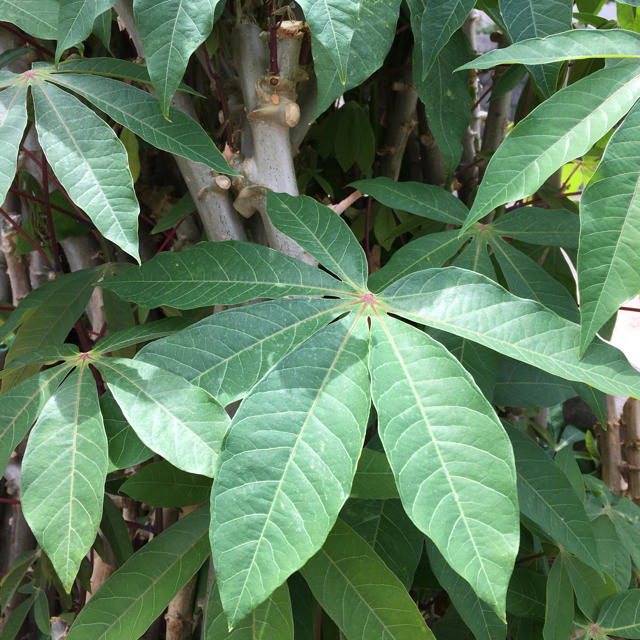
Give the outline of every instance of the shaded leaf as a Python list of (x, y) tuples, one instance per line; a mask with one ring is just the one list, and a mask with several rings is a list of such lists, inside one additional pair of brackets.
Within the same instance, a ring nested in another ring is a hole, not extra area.
[(385, 500), (399, 497), (393, 474), (384, 452), (365, 447), (360, 456), (350, 495), (354, 498)]
[(547, 578), (545, 620), (543, 631), (543, 640), (565, 640), (573, 629), (574, 607), (574, 599), (572, 587), (569, 575), (561, 554), (555, 560), (552, 565)]
[(578, 248), (579, 218), (575, 213), (562, 209), (545, 209), (527, 206), (516, 209), (492, 222), (487, 226), (494, 234), (516, 239), (532, 244), (538, 244), (546, 246), (559, 246), (567, 248)]
[(601, 575), (589, 566), (572, 556), (565, 556), (566, 564), (570, 578), (579, 608), (589, 619), (594, 620), (604, 602), (616, 593), (617, 589), (611, 577), (607, 574)]
[(123, 565), (133, 553), (133, 548), (127, 527), (121, 511), (109, 496), (105, 494), (103, 505), (103, 512), (100, 524), (100, 529), (109, 543), (115, 559), (119, 566)]
[(0, 14), (3, 20), (14, 24), (28, 33), (38, 38), (51, 39), (56, 39), (59, 7), (57, 0), (0, 0)]
[(17, 158), (20, 144), (27, 121), (26, 101), (27, 95), (27, 86), (24, 82), (19, 85), (15, 85), (0, 92), (0, 139), (2, 143), (2, 151), (0, 155), (0, 202), (4, 202), (6, 195), (15, 175)]
[(115, 4), (115, 0), (59, 0), (59, 10), (57, 30), (57, 43), (55, 59), (58, 63), (62, 54), (66, 49), (84, 41), (91, 34), (97, 17), (107, 11)]
[(96, 355), (119, 350), (129, 346), (165, 337), (189, 326), (190, 322), (189, 318), (177, 317), (171, 317), (150, 322), (127, 329), (115, 332), (97, 341), (90, 353), (96, 354)]
[(517, 567), (514, 571), (509, 584), (509, 590), (507, 596), (507, 610), (514, 615), (520, 617), (529, 619), (533, 618), (544, 619), (545, 613), (545, 576), (526, 567)]
[(630, 639), (635, 639), (640, 638), (640, 589), (631, 589), (627, 591), (613, 596), (604, 603), (601, 610), (596, 623), (599, 631), (605, 633)]

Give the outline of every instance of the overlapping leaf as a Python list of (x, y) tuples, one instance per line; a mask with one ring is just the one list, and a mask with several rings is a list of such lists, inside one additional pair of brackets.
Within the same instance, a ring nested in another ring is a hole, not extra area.
[(593, 344), (582, 359), (579, 358), (579, 326), (564, 319), (534, 301), (517, 298), (484, 276), (454, 267), (430, 269), (406, 276), (386, 289), (379, 298), (392, 311), (413, 320), (472, 340), (511, 357), (522, 361), (566, 379), (584, 382), (605, 392), (613, 394), (627, 393), (636, 397), (640, 394), (640, 374), (634, 370), (620, 351), (600, 341)]
[(115, 0), (60, 0), (59, 9), (57, 35), (56, 62), (58, 62), (64, 50), (85, 40), (92, 32), (96, 18), (108, 10), (115, 4)]
[(371, 360), (372, 394), (379, 418), (379, 433), (396, 480), (405, 509), (416, 525), (432, 539), (449, 564), (470, 583), (478, 595), (504, 617), (506, 591), (518, 547), (519, 529), (514, 467), (510, 443), (491, 406), (475, 385), (471, 377), (444, 348), (423, 332), (393, 318), (387, 317), (373, 323)]
[(243, 402), (233, 420), (222, 452), (212, 495), (211, 543), (221, 597), (230, 625), (234, 625), (268, 597), (288, 576), (303, 565), (322, 545), (349, 493), (364, 436), (370, 407), (369, 380), (366, 364), (368, 341), (366, 322), (348, 316), (317, 333), (278, 363)]
[(203, 243), (179, 253), (162, 253), (138, 268), (129, 269), (124, 275), (100, 283), (103, 287), (114, 291), (123, 298), (151, 307), (165, 304), (180, 309), (187, 309), (218, 304), (230, 305), (258, 298), (277, 298), (291, 296), (335, 296), (350, 291), (349, 287), (318, 269), (263, 246), (242, 242), (228, 241)]
[(0, 13), (2, 20), (14, 24), (28, 33), (38, 38), (53, 39), (57, 38), (57, 32), (59, 5), (57, 0), (0, 0)]
[(30, 435), (23, 461), (21, 503), (25, 517), (36, 538), (51, 561), (67, 592), (71, 589), (81, 562), (95, 540), (102, 513), (103, 488), (107, 470), (107, 442), (100, 413), (95, 383), (88, 366), (80, 366), (67, 378), (45, 406)]
[(138, 260), (138, 237), (137, 232), (139, 207), (135, 194), (127, 157), (126, 150), (111, 128), (90, 109), (68, 93), (49, 83), (37, 83), (32, 89), (36, 115), (36, 125), (39, 141), (56, 176), (74, 201), (85, 211), (102, 234)]
[(94, 354), (100, 354), (119, 350), (129, 346), (165, 337), (189, 326), (190, 322), (189, 319), (181, 317), (171, 317), (147, 323), (130, 328), (118, 331), (98, 340), (91, 351)]
[(175, 524), (145, 545), (105, 582), (84, 607), (74, 622), (68, 635), (68, 640), (85, 640), (89, 637), (95, 640), (137, 640), (161, 613), (180, 588), (186, 583), (203, 564), (210, 552), (207, 537), (209, 518), (208, 508), (201, 508), (181, 519)]
[(2, 149), (0, 156), (0, 202), (4, 202), (5, 196), (14, 178), (19, 147), (27, 121), (26, 101), (27, 95), (27, 87), (25, 82), (8, 88), (0, 92), (0, 138)]
[(556, 640), (560, 638), (568, 637), (573, 629), (574, 607), (574, 599), (570, 579), (561, 555), (555, 559), (548, 576), (546, 591), (546, 602), (545, 621), (543, 633), (544, 640)]
[(488, 229), (497, 235), (504, 236), (532, 244), (538, 244), (546, 246), (559, 246), (567, 248), (577, 248), (578, 244), (579, 224), (579, 218), (575, 213), (562, 209), (545, 209), (527, 206), (518, 208), (501, 217), (487, 225)]
[(621, 63), (594, 73), (559, 91), (537, 108), (516, 126), (491, 158), (465, 226), (478, 220), (499, 205), (530, 195), (537, 190), (552, 173), (567, 162), (585, 153), (626, 114), (640, 96), (640, 63), (634, 61)]
[(598, 616), (596, 626), (600, 632), (616, 636), (632, 639), (640, 638), (640, 589), (631, 589), (625, 592), (615, 595), (605, 602)]

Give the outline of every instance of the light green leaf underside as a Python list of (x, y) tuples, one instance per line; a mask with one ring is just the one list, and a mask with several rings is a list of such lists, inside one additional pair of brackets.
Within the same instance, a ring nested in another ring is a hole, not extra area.
[(620, 351), (600, 341), (592, 345), (581, 360), (578, 355), (579, 339), (579, 326), (564, 319), (533, 301), (518, 298), (484, 276), (454, 266), (438, 270), (432, 269), (409, 275), (386, 289), (380, 297), (382, 303), (389, 306), (389, 310), (430, 326), (470, 339), (494, 350), (537, 367), (568, 380), (580, 381), (611, 394), (640, 395), (640, 374), (633, 369)]
[(567, 162), (585, 153), (622, 118), (640, 96), (640, 62), (622, 62), (596, 72), (559, 91), (539, 106), (515, 127), (491, 158), (465, 226), (478, 220), (499, 205), (528, 196), (535, 192), (552, 173)]
[(27, 97), (27, 86), (25, 82), (20, 85), (15, 85), (0, 92), (0, 139), (1, 143), (0, 160), (0, 202), (4, 202), (5, 197), (15, 175), (17, 158), (20, 144), (27, 121), (26, 101)]
[(65, 49), (82, 42), (91, 34), (96, 18), (108, 10), (115, 4), (115, 0), (59, 0), (59, 12), (57, 34), (56, 62), (58, 62)]
[(230, 631), (227, 623), (216, 582), (211, 587), (206, 607), (205, 620), (204, 640), (294, 640), (294, 629), (289, 592), (286, 584), (279, 587), (260, 605)]
[(36, 125), (39, 141), (56, 176), (76, 204), (84, 210), (102, 234), (138, 260), (138, 217), (139, 209), (128, 164), (126, 150), (111, 128), (91, 110), (74, 97), (50, 83), (40, 83), (32, 88), (36, 117)]
[(244, 400), (233, 420), (222, 452), (212, 495), (211, 542), (222, 601), (231, 627), (243, 618), (319, 549), (349, 494), (366, 427), (370, 406), (369, 378), (366, 363), (368, 340), (366, 322), (348, 316), (317, 333), (278, 363)]
[(580, 245), (578, 255), (578, 277), (581, 307), (581, 350), (585, 349), (602, 326), (617, 310), (623, 302), (635, 296), (640, 290), (640, 261), (638, 248), (640, 244), (640, 154), (640, 107), (636, 105), (611, 137), (597, 171), (588, 184), (582, 196), (580, 206)]
[(267, 190), (267, 211), (274, 225), (283, 233), (291, 238), (314, 257), (323, 266), (357, 290), (366, 289), (367, 269), (366, 257), (362, 248), (348, 226), (340, 216), (314, 199), (306, 196), (291, 196), (285, 193), (275, 193)]
[(296, 299), (277, 301), (267, 301), (248, 306), (229, 309), (215, 314), (170, 337), (155, 341), (142, 349), (136, 358), (181, 376), (193, 384), (203, 388), (225, 406), (241, 398), (284, 356), (345, 310), (342, 301), (317, 299)]
[(53, 39), (57, 38), (57, 30), (59, 7), (58, 0), (0, 0), (0, 13), (2, 20), (14, 24), (28, 33), (38, 38)]
[(579, 216), (572, 212), (562, 209), (543, 209), (529, 206), (516, 209), (487, 225), (488, 230), (497, 235), (515, 239), (532, 244), (538, 244), (546, 246), (560, 246), (566, 248), (577, 248), (578, 244), (579, 224)]
[(201, 508), (181, 519), (138, 551), (103, 584), (84, 607), (74, 622), (68, 636), (68, 640), (138, 640), (178, 591), (200, 568), (210, 552), (207, 537), (209, 518), (208, 508)]
[(404, 211), (430, 219), (458, 226), (463, 224), (468, 214), (468, 210), (462, 201), (443, 189), (435, 186), (411, 181), (401, 182), (396, 182), (384, 177), (380, 177), (372, 179), (362, 180), (351, 183), (353, 187), (371, 196), (384, 205), (394, 209)]
[(0, 396), (0, 470), (4, 471), (11, 453), (22, 440), (33, 423), (57, 387), (69, 370), (70, 365), (59, 365), (30, 378), (6, 392)]
[(552, 462), (538, 445), (526, 435), (513, 428), (509, 428), (508, 433), (512, 441), (518, 476), (518, 493), (521, 512), (537, 524), (550, 539), (581, 559), (599, 572), (600, 568), (597, 548), (592, 528), (584, 508), (569, 481), (561, 470)]
[(434, 636), (425, 623), (420, 612), (400, 581), (362, 538), (345, 523), (338, 520), (321, 549), (301, 570), (302, 574), (322, 608), (328, 613), (349, 640), (368, 640), (373, 638), (385, 640), (435, 640)]
[(632, 639), (636, 639), (640, 638), (640, 589), (629, 589), (628, 591), (615, 595), (605, 602), (598, 616), (597, 625), (602, 632), (621, 637)]
[(168, 114), (171, 100), (181, 80), (191, 55), (209, 35), (213, 26), (213, 16), (215, 7), (219, 0), (164, 0), (160, 2), (156, 0), (134, 0), (133, 5), (136, 23), (139, 31), (150, 76), (159, 97), (163, 113)]
[(176, 109), (170, 109), (169, 120), (163, 116), (158, 100), (148, 93), (118, 80), (87, 74), (62, 73), (51, 75), (51, 81), (68, 88), (88, 100), (115, 120), (152, 145), (158, 148), (204, 164), (222, 173), (233, 173), (221, 153), (201, 126), (188, 115)]
[(462, 69), (487, 69), (500, 64), (544, 64), (561, 61), (600, 57), (640, 57), (640, 34), (620, 29), (595, 30), (589, 29), (578, 29), (555, 34), (542, 38), (532, 38), (520, 41), (508, 47), (491, 51), (459, 68)]
[[(322, 113), (338, 98), (346, 91), (359, 85), (381, 67), (394, 39), (400, 4), (399, 0), (348, 0), (347, 2), (334, 0), (328, 5), (317, 0), (305, 0), (301, 4), (311, 28), (314, 68), (318, 84), (318, 100), (314, 117)], [(332, 14), (334, 9), (345, 22), (339, 26), (335, 35), (331, 23), (327, 22), (327, 11)], [(333, 43), (334, 37), (338, 38), (339, 48)]]
[(504, 640), (506, 636), (507, 626), (486, 603), (480, 600), (468, 583), (449, 566), (442, 555), (431, 541), (427, 540), (426, 545), (430, 567), (440, 584), (446, 591), (458, 613), (473, 633), (476, 640)]
[(51, 561), (67, 592), (71, 589), (81, 562), (95, 540), (102, 513), (103, 489), (107, 471), (107, 442), (99, 407), (95, 382), (88, 367), (82, 365), (72, 373), (48, 401), (30, 434), (23, 461), (21, 503), (25, 518), (39, 543)]
[(463, 24), (466, 18), (475, 5), (475, 0), (426, 0), (420, 21), (421, 29), (420, 37), (422, 66), (419, 72), (424, 80), (436, 60), (438, 55), (452, 36)]
[(100, 354), (114, 351), (122, 349), (128, 346), (135, 345), (140, 343), (165, 337), (189, 326), (190, 320), (186, 318), (178, 317), (170, 317), (136, 326), (129, 329), (123, 329), (98, 340), (91, 351), (92, 354)]
[(125, 417), (144, 444), (182, 470), (213, 477), (221, 442), (229, 422), (226, 412), (209, 394), (176, 375), (144, 362), (119, 358), (106, 358), (95, 361), (95, 365), (105, 378), (114, 397)]
[(246, 242), (226, 241), (202, 243), (179, 253), (162, 253), (140, 267), (129, 269), (124, 275), (102, 282), (101, 286), (114, 291), (121, 297), (149, 307), (165, 305), (180, 309), (187, 309), (219, 304), (228, 305), (244, 302), (258, 298), (277, 298), (291, 296), (304, 296), (341, 295), (350, 290), (346, 285), (318, 269), (263, 246)]
[(379, 433), (389, 460), (405, 509), (415, 524), (432, 539), (449, 564), (471, 584), (478, 595), (504, 616), (506, 591), (518, 547), (519, 533), (515, 471), (510, 443), (491, 406), (456, 359), (425, 333), (390, 316), (373, 323), (371, 356), (372, 394), (379, 418)]

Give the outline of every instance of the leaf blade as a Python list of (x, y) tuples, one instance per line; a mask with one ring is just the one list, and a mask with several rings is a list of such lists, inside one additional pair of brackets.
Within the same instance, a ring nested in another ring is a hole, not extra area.
[(2, 141), (2, 153), (0, 157), (0, 202), (4, 202), (6, 195), (15, 175), (19, 147), (27, 121), (26, 101), (27, 95), (27, 87), (26, 83), (7, 88), (0, 92), (0, 137)]

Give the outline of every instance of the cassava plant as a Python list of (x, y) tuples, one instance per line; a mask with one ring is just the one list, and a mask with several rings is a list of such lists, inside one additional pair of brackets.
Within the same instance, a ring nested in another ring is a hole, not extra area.
[[(620, 306), (640, 291), (640, 20), (633, 1), (618, 2), (608, 18), (601, 1), (529, 0), (303, 0), (298, 3), (201, 0), (0, 0), (0, 289), (4, 364), (0, 397), (0, 639), (49, 637), (73, 640), (328, 640), (640, 638), (640, 469), (638, 465), (640, 375), (609, 339)], [(620, 423), (615, 397), (629, 397)], [(568, 400), (580, 406), (584, 420), (570, 413)]]

